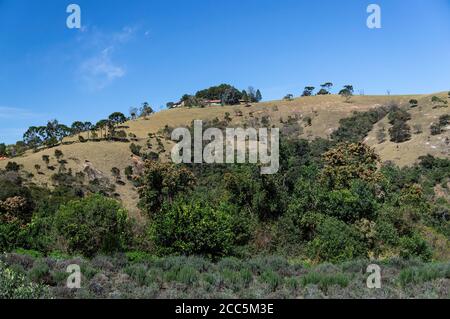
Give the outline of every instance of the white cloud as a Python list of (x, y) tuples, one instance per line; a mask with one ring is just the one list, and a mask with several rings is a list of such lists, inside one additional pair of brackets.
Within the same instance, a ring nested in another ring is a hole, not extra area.
[(126, 73), (125, 66), (118, 62), (114, 58), (113, 53), (121, 49), (121, 47), (131, 40), (136, 32), (137, 28), (128, 26), (117, 32), (105, 33), (93, 28), (86, 29), (84, 33), (78, 40), (82, 45), (83, 49), (83, 55), (88, 57), (82, 59), (78, 67), (77, 72), (79, 77), (86, 88), (91, 91), (96, 91), (101, 90), (113, 83), (116, 80), (124, 77)]
[(135, 33), (137, 29), (136, 27), (132, 27), (126, 26), (119, 32), (113, 34), (113, 41), (115, 41), (117, 43), (125, 43), (131, 40)]
[(113, 49), (112, 47), (103, 50), (96, 56), (94, 56), (82, 62), (80, 66), (80, 73), (83, 80), (90, 90), (100, 90), (111, 84), (115, 80), (123, 77), (126, 73), (124, 67), (116, 64), (112, 61), (111, 56)]
[(7, 107), (0, 106), (0, 118), (3, 119), (16, 119), (14, 120), (21, 119), (27, 119), (39, 117), (42, 115), (34, 113), (26, 109), (19, 108)]

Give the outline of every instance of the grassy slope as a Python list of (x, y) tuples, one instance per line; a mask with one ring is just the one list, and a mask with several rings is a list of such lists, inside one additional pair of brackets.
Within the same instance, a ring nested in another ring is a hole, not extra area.
[[(363, 111), (393, 102), (406, 106), (409, 100), (414, 98), (419, 100), (419, 108), (411, 109), (412, 119), (409, 123), (412, 128), (414, 124), (421, 124), (424, 133), (413, 136), (412, 140), (401, 144), (396, 144), (388, 141), (379, 145), (376, 138), (376, 132), (379, 128), (377, 123), (365, 141), (370, 145), (375, 147), (384, 160), (391, 160), (400, 165), (409, 165), (415, 162), (419, 156), (429, 154), (441, 157), (450, 157), (449, 146), (445, 144), (445, 139), (450, 137), (450, 130), (438, 136), (431, 136), (429, 128), (432, 122), (436, 122), (440, 115), (450, 113), (450, 108), (432, 109), (431, 95), (389, 96), (355, 96), (350, 103), (345, 103), (341, 97), (333, 95), (298, 98), (292, 101), (275, 101), (256, 104), (250, 107), (236, 106), (165, 110), (152, 115), (145, 119), (140, 119), (125, 123), (126, 131), (135, 134), (139, 140), (136, 144), (146, 145), (149, 133), (156, 133), (166, 125), (173, 127), (188, 125), (195, 119), (211, 120), (217, 117), (222, 120), (227, 111), (233, 119), (232, 125), (241, 125), (246, 122), (251, 126), (252, 117), (259, 118), (269, 115), (272, 125), (281, 126), (280, 119), (287, 120), (288, 116), (298, 115), (301, 119), (308, 116), (312, 118), (312, 126), (304, 128), (302, 138), (312, 138), (317, 136), (327, 138), (339, 125), (339, 120), (349, 116), (354, 111)], [(63, 145), (56, 147), (64, 153), (64, 157), (68, 162), (67, 168), (71, 168), (74, 173), (83, 170), (86, 161), (90, 162), (96, 169), (112, 180), (111, 168), (116, 167), (120, 169), (123, 177), (124, 168), (133, 164), (129, 143), (111, 142), (98, 142), (76, 143), (69, 145)], [(58, 166), (53, 155), (55, 148), (43, 150), (36, 153), (28, 152), (23, 156), (13, 160), (22, 165), (26, 171), (33, 172), (38, 183), (51, 184), (50, 177), (54, 172), (47, 170), (42, 160), (42, 155), (51, 155), (51, 165)], [(138, 195), (128, 181), (125, 186), (117, 185), (117, 192), (132, 216), (139, 217), (139, 213), (136, 207)], [(171, 141), (164, 141), (166, 153), (162, 156), (164, 161), (169, 158)], [(35, 164), (41, 165), (43, 174), (36, 174)], [(385, 118), (383, 122), (387, 132), (390, 126)], [(8, 161), (0, 161), (0, 168), (4, 167)], [(447, 99), (447, 93), (442, 93), (437, 95)], [(153, 149), (156, 149), (156, 140), (152, 138)], [(237, 116), (235, 111), (242, 110), (242, 116)], [(76, 137), (67, 140), (77, 141)], [(301, 120), (300, 125), (305, 126)]]

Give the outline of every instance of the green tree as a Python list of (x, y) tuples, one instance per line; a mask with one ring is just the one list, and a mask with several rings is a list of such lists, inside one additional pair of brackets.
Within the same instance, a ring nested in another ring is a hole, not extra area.
[(370, 183), (379, 181), (381, 179), (381, 175), (377, 172), (380, 159), (373, 148), (370, 147), (363, 143), (356, 143), (352, 144), (346, 143), (341, 143), (331, 150), (323, 154), (324, 166), (321, 173), (321, 178), (325, 183), (329, 189), (335, 189), (350, 188), (353, 180), (359, 179)]
[(392, 106), (388, 116), (389, 122), (390, 124), (394, 124), (396, 122), (406, 122), (410, 120), (411, 120), (411, 114), (404, 109), (399, 108), (399, 107), (395, 105), (393, 106)]
[(397, 143), (402, 143), (407, 141), (411, 139), (411, 131), (410, 127), (406, 122), (402, 121), (395, 121), (393, 125), (389, 130), (390, 138), (391, 141)]
[(349, 102), (353, 95), (354, 91), (354, 89), (352, 85), (345, 85), (343, 89), (339, 92), (339, 96), (340, 95), (345, 98), (346, 102)]
[(242, 93), (234, 87), (232, 85), (226, 84), (222, 84), (217, 86), (213, 86), (207, 89), (199, 91), (195, 94), (195, 98), (197, 99), (210, 100), (223, 100), (225, 95), (230, 95), (236, 96), (238, 100), (242, 98)]
[(432, 256), (432, 250), (424, 239), (418, 234), (414, 233), (411, 237), (402, 237), (400, 240), (400, 256), (404, 258), (410, 258), (417, 257), (421, 259), (426, 262), (431, 260)]
[(241, 92), (234, 88), (227, 88), (223, 93), (221, 98), (222, 104), (227, 105), (236, 105), (240, 103), (241, 102), (239, 102), (242, 96)]
[(71, 126), (71, 128), (74, 134), (79, 134), (84, 131), (84, 123), (80, 121), (75, 121)]
[(308, 87), (305, 87), (303, 92), (302, 95), (303, 97), (308, 96), (312, 96), (313, 94), (314, 89), (315, 91), (315, 87), (311, 86), (306, 86)]
[(112, 125), (118, 125), (123, 123), (126, 122), (127, 118), (126, 117), (123, 113), (119, 112), (113, 112), (108, 118)]
[(359, 220), (363, 219), (375, 221), (379, 207), (377, 200), (377, 194), (375, 186), (371, 183), (356, 178), (355, 180), (351, 181), (348, 189), (341, 189), (328, 191), (319, 193), (317, 206), (315, 208), (320, 212), (328, 216), (332, 216), (347, 223), (354, 223)]
[(355, 228), (333, 218), (327, 218), (319, 224), (316, 237), (308, 244), (308, 255), (314, 260), (318, 262), (342, 262), (359, 258), (367, 257), (367, 248), (360, 235)]
[(140, 116), (142, 117), (146, 117), (154, 113), (154, 111), (152, 107), (150, 106), (148, 102), (143, 102), (142, 105), (140, 112)]
[(86, 256), (92, 256), (98, 253), (111, 253), (123, 249), (126, 243), (128, 235), (128, 226), (127, 213), (117, 201), (98, 195), (92, 195), (80, 200), (74, 200), (60, 207), (55, 217), (55, 225), (58, 233), (67, 245), (67, 249), (69, 253), (81, 253)]
[[(330, 94), (330, 91), (333, 86), (333, 83), (329, 82), (327, 82), (321, 85), (321, 87), (322, 95), (326, 95)], [(318, 95), (321, 95), (319, 91)]]
[(95, 126), (96, 128), (96, 129), (100, 130), (100, 135), (103, 135), (103, 138), (106, 138), (106, 134), (107, 132), (106, 130), (108, 126), (109, 121), (105, 119), (98, 121)]
[(61, 124), (56, 120), (52, 120), (47, 122), (47, 124), (43, 130), (45, 130), (45, 139), (44, 141), (47, 146), (53, 146), (59, 143), (64, 138), (72, 134), (72, 130), (68, 127), (65, 125)]
[(23, 141), (27, 144), (28, 147), (35, 149), (42, 145), (43, 141), (45, 138), (44, 134), (43, 136), (44, 131), (42, 127), (38, 127), (32, 126), (28, 128), (28, 130), (24, 133), (23, 137)]
[(255, 98), (256, 102), (260, 102), (262, 99), (262, 95), (259, 89), (256, 91), (256, 93)]
[(251, 211), (262, 220), (276, 219), (283, 214), (287, 206), (287, 190), (285, 185), (283, 176), (273, 175), (265, 175), (261, 176), (258, 172), (257, 167), (248, 166), (234, 169), (232, 172), (229, 172), (224, 175), (224, 184), (229, 200), (243, 210)]
[(83, 123), (83, 131), (87, 132), (87, 137), (89, 141), (90, 138), (90, 132), (94, 129), (94, 125), (91, 122), (87, 121)]
[(246, 90), (243, 90), (242, 93), (242, 100), (246, 103), (250, 102), (250, 100), (248, 94)]
[(177, 194), (186, 192), (192, 188), (195, 182), (195, 178), (191, 171), (186, 168), (178, 166), (172, 163), (163, 163), (155, 161), (146, 161), (145, 166), (145, 170), (139, 181), (139, 186), (138, 191), (140, 198), (140, 206), (150, 215), (158, 213), (165, 201), (172, 202)]
[(230, 206), (224, 205), (214, 208), (207, 203), (195, 200), (188, 202), (178, 200), (171, 204), (164, 206), (160, 214), (156, 215), (151, 226), (151, 236), (162, 254), (204, 255), (210, 257), (218, 257), (228, 255), (231, 251), (234, 241), (232, 213)]

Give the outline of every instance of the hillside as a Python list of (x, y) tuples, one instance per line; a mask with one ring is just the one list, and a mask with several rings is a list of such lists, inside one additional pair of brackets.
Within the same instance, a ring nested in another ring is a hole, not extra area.
[[(150, 144), (153, 151), (158, 149), (162, 161), (168, 160), (173, 142), (165, 138), (162, 131), (166, 125), (171, 128), (189, 125), (194, 119), (211, 120), (216, 118), (223, 120), (227, 112), (232, 119), (230, 126), (251, 125), (266, 116), (270, 124), (279, 127), (290, 118), (300, 126), (300, 138), (311, 139), (316, 137), (329, 138), (332, 132), (338, 128), (341, 119), (351, 116), (354, 111), (362, 112), (378, 107), (395, 103), (401, 107), (407, 108), (412, 118), (408, 123), (412, 131), (412, 139), (400, 144), (387, 141), (379, 143), (377, 133), (382, 126), (388, 132), (390, 125), (386, 117), (376, 124), (365, 140), (368, 145), (374, 147), (384, 161), (392, 161), (402, 166), (411, 165), (421, 156), (428, 154), (438, 157), (450, 157), (450, 128), (446, 128), (441, 135), (431, 135), (430, 126), (437, 121), (441, 115), (450, 114), (450, 109), (446, 107), (437, 107), (432, 101), (433, 95), (449, 101), (447, 93), (441, 94), (401, 96), (356, 96), (347, 104), (342, 97), (334, 95), (297, 98), (291, 101), (273, 101), (254, 104), (250, 107), (238, 106), (199, 108), (182, 108), (161, 111), (145, 118), (129, 121), (124, 124), (126, 132), (136, 135), (136, 140), (128, 142), (90, 141), (81, 144), (76, 136), (63, 141), (71, 144), (61, 145), (51, 149), (45, 149), (35, 153), (29, 150), (24, 156), (14, 158), (14, 161), (23, 166), (25, 170), (34, 174), (34, 179), (37, 183), (52, 186), (51, 176), (56, 172), (49, 170), (43, 161), (42, 156), (47, 154), (50, 158), (50, 165), (58, 166), (54, 153), (55, 149), (61, 150), (67, 163), (66, 168), (76, 172), (85, 171), (87, 166), (113, 181), (112, 168), (117, 167), (121, 173), (125, 185), (116, 185), (116, 192), (132, 216), (139, 217), (139, 212), (136, 207), (138, 196), (131, 182), (127, 181), (123, 172), (127, 166), (138, 166), (141, 160), (132, 154), (130, 150), (131, 142), (139, 145), (146, 150)], [(409, 108), (410, 99), (418, 99), (418, 107)], [(413, 135), (414, 127), (420, 128), (423, 132)], [(0, 168), (4, 167), (8, 161), (0, 161)], [(306, 118), (311, 118), (311, 126), (307, 124)], [(38, 173), (35, 167), (36, 163), (41, 166)], [(149, 134), (154, 134), (150, 139)]]

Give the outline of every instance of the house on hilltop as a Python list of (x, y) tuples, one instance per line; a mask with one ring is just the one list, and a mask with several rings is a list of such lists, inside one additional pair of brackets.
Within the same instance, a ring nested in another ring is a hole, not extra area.
[(222, 106), (222, 100), (206, 100), (205, 102), (207, 106)]

